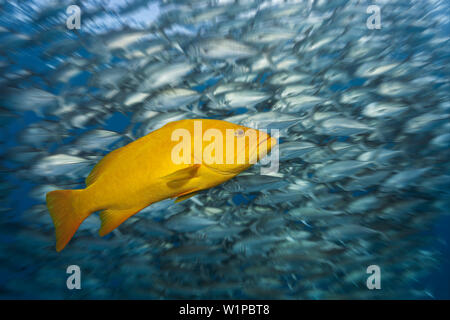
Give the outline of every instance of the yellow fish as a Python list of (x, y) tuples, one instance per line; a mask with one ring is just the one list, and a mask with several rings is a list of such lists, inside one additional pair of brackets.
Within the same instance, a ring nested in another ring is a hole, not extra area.
[(104, 236), (113, 230), (130, 217), (151, 204), (169, 198), (177, 198), (177, 202), (186, 199), (198, 192), (218, 185), (232, 178), (252, 165), (267, 154), (276, 143), (276, 139), (264, 132), (220, 120), (204, 119), (187, 119), (173, 122), (107, 154), (92, 170), (86, 180), (86, 188), (75, 190), (55, 190), (46, 194), (47, 205), (55, 227), (56, 239), (56, 250), (61, 251), (68, 243), (82, 222), (91, 214), (100, 210), (101, 225), (99, 235)]

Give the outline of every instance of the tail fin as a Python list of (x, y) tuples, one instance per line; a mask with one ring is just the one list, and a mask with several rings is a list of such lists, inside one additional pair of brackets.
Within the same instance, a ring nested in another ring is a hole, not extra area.
[(71, 239), (82, 222), (91, 214), (79, 207), (79, 196), (83, 190), (56, 190), (47, 193), (46, 198), (47, 206), (55, 227), (56, 241), (56, 250), (59, 252), (64, 248)]

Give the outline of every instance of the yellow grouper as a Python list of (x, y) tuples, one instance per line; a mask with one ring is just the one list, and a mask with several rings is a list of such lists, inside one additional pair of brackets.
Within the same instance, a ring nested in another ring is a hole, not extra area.
[[(116, 228), (127, 219), (151, 204), (164, 199), (178, 197), (177, 201), (184, 200), (199, 191), (216, 186), (232, 178), (249, 167), (266, 154), (276, 144), (276, 140), (264, 132), (220, 120), (204, 119), (187, 119), (173, 122), (107, 154), (93, 169), (86, 180), (86, 188), (75, 190), (57, 190), (49, 192), (46, 197), (47, 205), (55, 227), (56, 239), (56, 250), (61, 251), (68, 243), (82, 222), (91, 214), (100, 210), (101, 225), (99, 235), (104, 236)], [(190, 134), (185, 145), (191, 150), (180, 149), (182, 136), (173, 135), (178, 130)], [(224, 161), (211, 161), (211, 157), (203, 160), (203, 154), (220, 155), (221, 147)], [(207, 131), (221, 134), (224, 142), (220, 142), (217, 135), (205, 137)], [(250, 132), (256, 132), (257, 143), (250, 143)], [(179, 154), (187, 161), (180, 161), (173, 156)], [(200, 124), (201, 132), (197, 131)], [(240, 158), (245, 154), (244, 161)]]

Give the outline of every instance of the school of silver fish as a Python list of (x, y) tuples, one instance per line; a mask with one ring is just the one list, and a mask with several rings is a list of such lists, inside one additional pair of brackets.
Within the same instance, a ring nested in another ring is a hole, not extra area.
[[(433, 292), (420, 281), (439, 267), (444, 255), (438, 248), (442, 240), (432, 235), (433, 226), (450, 211), (450, 36), (441, 27), (449, 24), (449, 4), (444, 0), (416, 1), (391, 0), (375, 1), (381, 8), (381, 29), (370, 30), (366, 25), (368, 1), (345, 0), (271, 1), (223, 1), (201, 0), (177, 1), (14, 1), (0, 1), (0, 87), (1, 159), (0, 296), (23, 298), (38, 296), (44, 298), (185, 298), (358, 299), (433, 298)], [(225, 184), (206, 191), (178, 204), (169, 199), (152, 205), (127, 221), (105, 239), (98, 237), (99, 215), (91, 215), (81, 226), (68, 249), (58, 254), (54, 250), (54, 227), (45, 205), (45, 194), (51, 190), (83, 187), (85, 177), (105, 154), (173, 121), (190, 118), (211, 118), (225, 120), (250, 127), (279, 130), (279, 171), (263, 176), (259, 164)], [(74, 264), (82, 268), (82, 290), (75, 292), (66, 290), (66, 266)], [(367, 290), (367, 266), (375, 264), (382, 269), (382, 290)], [(66, 28), (66, 8), (75, 3), (82, 11), (80, 30)]]

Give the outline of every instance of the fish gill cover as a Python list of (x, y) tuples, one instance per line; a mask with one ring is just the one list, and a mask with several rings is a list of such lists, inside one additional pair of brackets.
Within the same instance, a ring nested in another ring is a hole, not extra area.
[[(345, 1), (57, 1), (0, 1), (0, 105), (1, 139), (0, 298), (156, 298), (383, 299), (450, 298), (449, 238), (450, 70), (449, 5), (447, 1)], [(68, 248), (58, 254), (54, 249), (54, 226), (45, 204), (45, 194), (51, 190), (84, 188), (84, 180), (95, 164), (107, 153), (176, 120), (199, 118), (221, 119), (254, 128), (279, 129), (279, 169), (273, 174), (262, 174), (260, 164), (232, 180), (179, 203), (167, 200), (150, 205), (103, 239), (98, 236), (99, 215), (92, 215), (83, 222)], [(81, 290), (68, 290), (66, 268), (76, 264), (82, 271)], [(366, 281), (372, 266), (379, 266), (381, 289), (369, 290)]]

